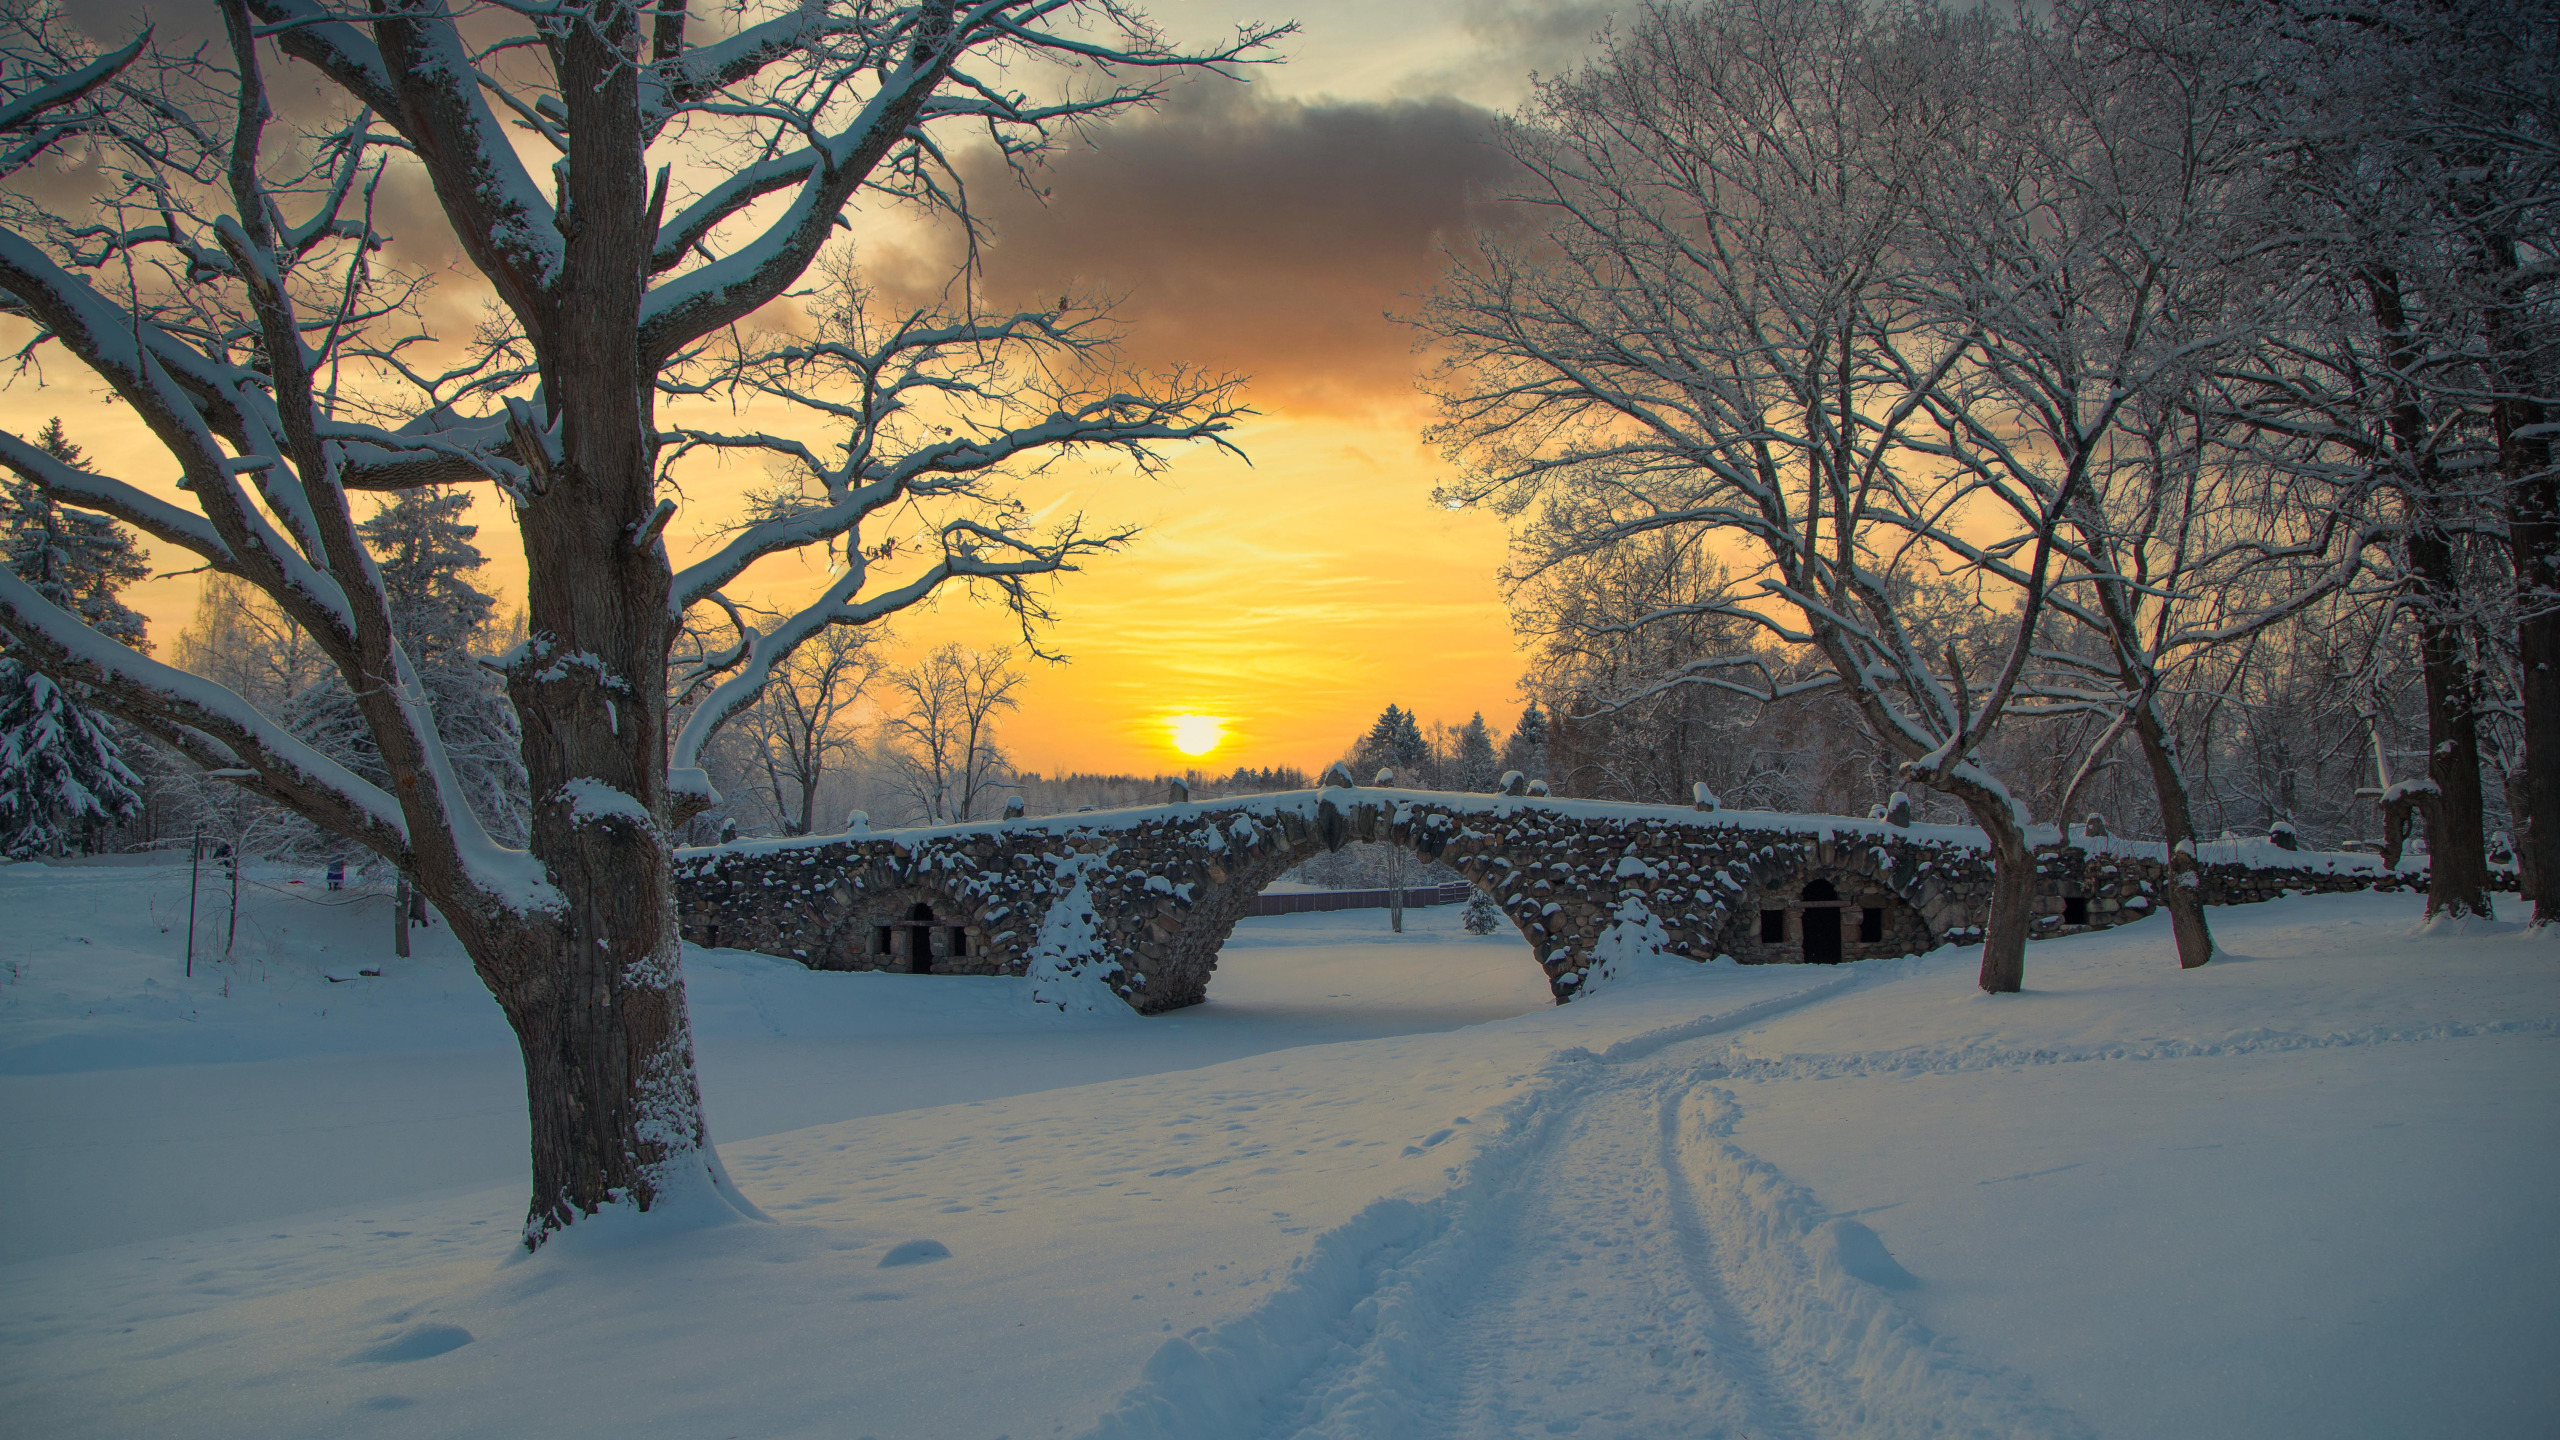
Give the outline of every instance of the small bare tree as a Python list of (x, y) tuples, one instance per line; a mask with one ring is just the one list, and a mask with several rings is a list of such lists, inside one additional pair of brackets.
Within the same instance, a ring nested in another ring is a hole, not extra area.
[(778, 666), (762, 695), (732, 722), (748, 742), (763, 779), (763, 795), (787, 835), (812, 833), (818, 792), (828, 773), (856, 742), (855, 710), (880, 672), (878, 649), (885, 637), (869, 629), (829, 626)]
[(947, 643), (912, 665), (890, 672), (889, 685), (902, 701), (883, 721), (900, 786), (920, 823), (937, 824), (979, 818), (988, 792), (1001, 787), (1010, 767), (996, 734), (996, 714), (1018, 708), (1016, 693), (1025, 677), (1012, 667), (1010, 648), (979, 651)]

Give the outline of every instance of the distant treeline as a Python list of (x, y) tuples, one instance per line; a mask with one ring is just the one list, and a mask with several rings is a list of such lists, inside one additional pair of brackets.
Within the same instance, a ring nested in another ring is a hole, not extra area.
[(1179, 775), (1160, 773), (1151, 775), (1072, 773), (1052, 777), (1026, 771), (1017, 776), (1016, 787), (1030, 815), (1069, 813), (1084, 808), (1104, 809), (1158, 803), (1166, 800), (1173, 780), (1182, 780), (1194, 798), (1204, 799), (1309, 788), (1313, 782), (1307, 772), (1291, 766), (1259, 768), (1241, 766), (1223, 776), (1193, 768)]

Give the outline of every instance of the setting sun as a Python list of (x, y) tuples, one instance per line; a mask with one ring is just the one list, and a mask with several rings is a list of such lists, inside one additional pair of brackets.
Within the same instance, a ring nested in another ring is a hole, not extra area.
[(1224, 721), (1216, 717), (1185, 714), (1173, 718), (1170, 724), (1172, 742), (1175, 749), (1185, 756), (1202, 756), (1215, 749), (1225, 738)]

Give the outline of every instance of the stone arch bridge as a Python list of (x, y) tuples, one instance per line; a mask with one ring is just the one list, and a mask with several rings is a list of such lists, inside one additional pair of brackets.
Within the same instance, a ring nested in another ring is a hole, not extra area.
[[(1574, 997), (1591, 965), (1636, 948), (1754, 963), (1850, 960), (1913, 953), (1979, 936), (1992, 884), (1981, 834), (1967, 828), (1504, 795), (1335, 787), (1325, 789), (910, 830), (746, 842), (680, 852), (676, 868), (684, 937), (698, 944), (756, 950), (821, 969), (1097, 977), (1143, 1014), (1201, 1002), (1223, 943), (1265, 886), (1305, 858), (1357, 840), (1390, 843), (1446, 865), (1494, 899), (1527, 939), (1559, 1002)], [(2109, 927), (2148, 914), (2166, 880), (2165, 854), (2157, 844), (2087, 838), (2039, 849), (2039, 936)], [(2392, 889), (2411, 882), (2368, 855), (2295, 853), (2258, 841), (2208, 847), (2202, 878), (2209, 904), (2243, 903), (2294, 890)]]

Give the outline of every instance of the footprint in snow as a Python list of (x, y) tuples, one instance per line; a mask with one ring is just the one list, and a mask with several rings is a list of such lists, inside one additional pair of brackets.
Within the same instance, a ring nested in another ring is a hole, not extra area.
[(1418, 1145), (1408, 1145), (1401, 1153), (1406, 1156), (1419, 1155), (1429, 1148), (1435, 1147), (1450, 1138), (1455, 1132), (1451, 1129), (1443, 1129), (1422, 1140)]

